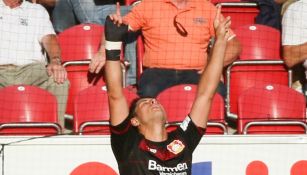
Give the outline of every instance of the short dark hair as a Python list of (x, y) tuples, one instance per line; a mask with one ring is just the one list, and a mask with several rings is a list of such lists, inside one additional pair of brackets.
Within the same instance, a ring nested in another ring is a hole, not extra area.
[(130, 119), (134, 117), (136, 113), (134, 112), (136, 112), (137, 102), (143, 98), (136, 98), (134, 99), (133, 99), (130, 105), (128, 117)]

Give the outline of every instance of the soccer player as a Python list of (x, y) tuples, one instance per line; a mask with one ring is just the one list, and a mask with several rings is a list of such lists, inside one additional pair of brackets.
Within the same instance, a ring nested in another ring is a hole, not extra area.
[(130, 110), (122, 89), (122, 76), (119, 58), (120, 52), (120, 42), (128, 30), (128, 26), (119, 22), (121, 20), (107, 18), (105, 29), (106, 46), (106, 62), (105, 69), (110, 111), (111, 135), (111, 143), (114, 154), (118, 164), (120, 174), (125, 175), (154, 175), (158, 174), (173, 175), (191, 175), (192, 154), (204, 134), (213, 97), (216, 91), (222, 72), (225, 53), (227, 43), (230, 36), (229, 28), (231, 23), (230, 18), (221, 19), (221, 7), (218, 7), (214, 22), (214, 26), (216, 38), (211, 57), (207, 66), (201, 76), (195, 100), (191, 110), (178, 129), (169, 133), (166, 130), (165, 126), (167, 117), (163, 107), (155, 98), (142, 98), (138, 99), (131, 105)]

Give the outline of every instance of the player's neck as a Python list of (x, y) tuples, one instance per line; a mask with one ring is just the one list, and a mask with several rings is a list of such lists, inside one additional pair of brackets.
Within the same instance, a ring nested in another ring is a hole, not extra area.
[(3, 0), (4, 4), (10, 7), (10, 8), (14, 8), (20, 6), (22, 2), (22, 0)]
[(172, 0), (172, 3), (179, 9), (184, 9), (187, 5), (187, 1), (189, 0)]
[(148, 126), (145, 126), (141, 128), (140, 127), (140, 132), (143, 134), (146, 139), (155, 142), (161, 142), (166, 140), (167, 138), (167, 133), (166, 129), (164, 125), (152, 125)]

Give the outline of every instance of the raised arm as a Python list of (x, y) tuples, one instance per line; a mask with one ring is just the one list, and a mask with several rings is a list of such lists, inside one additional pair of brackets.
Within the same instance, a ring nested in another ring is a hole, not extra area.
[[(124, 24), (114, 24), (113, 20), (108, 16), (105, 23), (105, 45), (106, 53), (105, 76), (107, 85), (108, 93), (109, 104), (110, 118), (111, 125), (115, 126), (119, 124), (124, 120), (125, 120), (128, 115), (129, 111), (129, 107), (126, 99), (123, 92), (122, 81), (122, 76), (120, 58), (120, 52), (123, 39), (128, 30), (128, 26)], [(116, 13), (120, 16), (119, 4), (118, 4)]]
[(221, 12), (221, 8), (219, 5), (218, 7), (216, 15), (214, 22), (214, 26), (216, 35), (216, 39), (215, 43), (213, 47), (211, 58), (208, 63), (207, 66), (201, 76), (195, 100), (191, 109), (190, 116), (193, 122), (199, 127), (206, 127), (207, 122), (210, 111), (212, 101), (222, 73), (225, 54), (226, 53), (227, 41), (230, 35), (229, 33), (229, 29), (231, 22), (229, 16), (225, 19), (220, 19)]

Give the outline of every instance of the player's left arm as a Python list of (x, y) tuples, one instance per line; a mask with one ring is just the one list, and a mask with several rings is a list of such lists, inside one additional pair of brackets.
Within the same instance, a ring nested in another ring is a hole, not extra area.
[(217, 10), (216, 15), (214, 22), (214, 26), (216, 38), (216, 40), (213, 47), (211, 59), (208, 62), (207, 66), (201, 76), (197, 91), (196, 97), (191, 110), (190, 115), (193, 122), (197, 127), (201, 127), (205, 128), (208, 120), (208, 116), (210, 112), (211, 104), (217, 88), (222, 73), (223, 67), (224, 57), (225, 57), (228, 40), (231, 35), (229, 31), (231, 22), (229, 16), (225, 19), (220, 20), (221, 12), (221, 7), (219, 6)]

